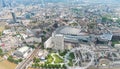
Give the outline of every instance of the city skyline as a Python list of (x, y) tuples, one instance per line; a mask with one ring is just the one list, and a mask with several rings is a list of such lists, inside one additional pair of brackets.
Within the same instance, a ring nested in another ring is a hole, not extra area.
[(120, 67), (120, 4), (120, 0), (67, 0), (0, 0), (0, 69), (119, 69)]

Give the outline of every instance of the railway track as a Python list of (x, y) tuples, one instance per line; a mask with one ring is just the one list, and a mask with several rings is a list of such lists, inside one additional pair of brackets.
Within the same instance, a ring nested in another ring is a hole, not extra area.
[(25, 59), (27, 60), (25, 60), (19, 64), (17, 65), (16, 69), (26, 69), (26, 67), (33, 59), (36, 55), (39, 50), (39, 48), (36, 48), (31, 55), (27, 58)]

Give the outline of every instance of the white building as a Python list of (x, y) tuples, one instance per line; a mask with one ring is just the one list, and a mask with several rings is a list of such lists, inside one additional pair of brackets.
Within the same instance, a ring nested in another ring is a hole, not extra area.
[(54, 47), (53, 48), (57, 50), (64, 50), (65, 46), (64, 48), (64, 36), (60, 34), (56, 34), (58, 35), (53, 36), (53, 41)]
[(33, 49), (26, 46), (23, 47), (19, 48), (18, 50), (14, 52), (14, 55), (18, 56), (16, 57), (26, 58), (28, 55), (32, 50)]
[(53, 46), (53, 41), (51, 36), (46, 42), (45, 40), (44, 47), (47, 48), (52, 48)]
[(51, 37), (44, 43), (44, 47), (47, 48), (51, 48), (57, 50), (64, 50), (65, 46), (64, 48), (64, 39), (63, 35), (59, 34), (55, 35)]
[(35, 43), (33, 42), (41, 43), (42, 41), (41, 36), (40, 38), (34, 37), (29, 37), (31, 38), (27, 38), (24, 40), (28, 43)]
[(12, 31), (9, 29), (8, 30), (4, 30), (3, 33), (4, 34), (6, 35), (11, 34)]

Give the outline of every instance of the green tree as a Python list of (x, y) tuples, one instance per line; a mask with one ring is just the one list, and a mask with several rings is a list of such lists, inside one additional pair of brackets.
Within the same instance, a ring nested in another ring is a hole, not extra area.
[(12, 56), (9, 56), (7, 60), (11, 62), (14, 62), (14, 60)]
[(1, 48), (0, 51), (0, 56), (3, 56), (3, 52)]
[(66, 50), (64, 51), (59, 53), (61, 57), (62, 56), (65, 56), (68, 51)]
[(19, 63), (19, 60), (14, 60), (13, 58), (14, 63), (17, 64)]
[(46, 31), (43, 31), (43, 34), (46, 34)]
[(23, 60), (21, 58), (17, 61), (22, 62)]
[(90, 23), (89, 25), (88, 23), (88, 28), (91, 29), (95, 28), (96, 26), (96, 24), (94, 23)]
[(40, 62), (40, 59), (35, 57), (34, 56), (33, 62), (37, 63)]
[(102, 22), (106, 22), (108, 18), (106, 17), (102, 17)]
[(103, 18), (102, 16), (102, 22), (108, 22), (106, 21), (113, 22), (113, 20), (109, 17), (104, 16)]

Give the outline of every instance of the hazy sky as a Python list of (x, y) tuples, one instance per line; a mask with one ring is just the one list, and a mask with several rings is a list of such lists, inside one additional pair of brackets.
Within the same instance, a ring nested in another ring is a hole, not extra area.
[[(83, 2), (87, 1), (86, 2), (94, 3), (98, 2), (96, 3), (120, 3), (120, 0), (42, 0), (46, 2), (44, 3), (51, 2), (55, 2), (53, 3), (60, 2), (68, 3), (67, 2), (68, 1), (72, 2), (75, 1), (79, 1), (77, 2), (85, 1)], [(11, 2), (14, 1), (18, 3), (19, 4), (20, 3), (31, 4), (32, 2), (41, 3), (43, 1), (41, 0), (5, 0), (3, 1), (9, 2), (7, 1)], [(1, 2), (2, 0), (0, 0)], [(66, 1), (66, 2), (65, 2), (65, 1)]]

